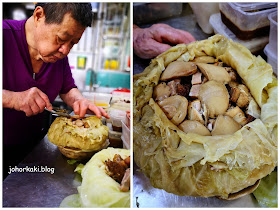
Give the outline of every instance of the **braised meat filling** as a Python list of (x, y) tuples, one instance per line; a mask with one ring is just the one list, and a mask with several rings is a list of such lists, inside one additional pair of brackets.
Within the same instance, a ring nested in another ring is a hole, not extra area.
[(114, 160), (109, 160), (105, 161), (106, 169), (106, 173), (113, 179), (120, 184), (120, 190), (123, 191), (128, 191), (130, 187), (130, 156), (124, 159), (122, 159), (122, 157), (120, 155), (116, 154), (113, 159)]

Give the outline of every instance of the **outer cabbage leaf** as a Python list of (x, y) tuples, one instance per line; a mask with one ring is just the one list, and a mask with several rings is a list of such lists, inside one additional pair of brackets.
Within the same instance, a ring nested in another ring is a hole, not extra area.
[(66, 208), (78, 208), (82, 207), (81, 202), (80, 204), (80, 199), (79, 194), (75, 194), (68, 196), (65, 198), (64, 198), (59, 207)]
[(78, 171), (82, 169), (81, 175), (82, 177), (82, 184), (77, 188), (79, 193), (80, 194), (71, 195), (65, 198), (59, 207), (103, 207), (107, 208), (112, 207), (130, 207), (130, 191), (126, 192), (121, 192), (119, 188), (121, 185), (105, 173), (105, 166), (104, 162), (108, 160), (112, 160), (116, 153), (118, 154), (124, 159), (130, 155), (130, 151), (126, 149), (107, 148), (102, 150), (94, 155), (86, 164), (84, 167), (80, 164), (76, 169)]
[(80, 163), (79, 165), (78, 163), (78, 165), (74, 171), (75, 172), (76, 172), (81, 175), (82, 171), (84, 167), (84, 165)]
[[(244, 46), (227, 39), (221, 35), (216, 35), (206, 40), (194, 42), (188, 45), (179, 45), (170, 49), (153, 60), (142, 74), (134, 76), (134, 113), (133, 129), (134, 147), (134, 159), (136, 163), (150, 180), (153, 186), (178, 195), (207, 197), (212, 196), (220, 196), (225, 199), (231, 193), (237, 192), (253, 184), (260, 179), (271, 173), (277, 164), (277, 83), (270, 65), (265, 62), (262, 58), (253, 56)], [(236, 70), (250, 90), (255, 100), (261, 108), (260, 118), (246, 125), (232, 135), (214, 136), (201, 136), (196, 134), (183, 132), (169, 120), (161, 109), (152, 99), (153, 88), (158, 84), (161, 73), (171, 61), (179, 60), (188, 61), (203, 54), (216, 57)], [(219, 171), (212, 170), (212, 167), (219, 167)], [(268, 118), (266, 112), (270, 112)]]
[(72, 120), (65, 117), (59, 117), (55, 119), (50, 128), (48, 132), (48, 139), (54, 144), (58, 146), (74, 148), (82, 149), (80, 150), (85, 151), (96, 151), (102, 149), (106, 145), (106, 141), (108, 137), (109, 132), (109, 128), (102, 124), (101, 120), (95, 116), (91, 116), (84, 119), (88, 124), (90, 128), (79, 127), (72, 124)]
[(262, 207), (276, 207), (278, 206), (277, 185), (277, 172), (275, 171), (269, 175), (262, 179), (259, 186), (258, 187), (253, 193), (259, 203)]

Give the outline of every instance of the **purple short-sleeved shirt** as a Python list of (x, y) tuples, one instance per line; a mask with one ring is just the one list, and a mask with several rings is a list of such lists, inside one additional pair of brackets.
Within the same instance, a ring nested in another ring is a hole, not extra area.
[[(22, 21), (8, 20), (3, 20), (3, 89), (18, 92), (27, 90), (33, 87), (37, 87), (49, 97), (50, 102), (53, 102), (57, 95), (61, 93), (63, 94), (76, 87), (72, 76), (67, 57), (54, 63), (43, 63), (39, 73), (35, 75), (35, 79), (33, 79), (33, 71), (25, 33), (25, 26), (26, 20)], [(24, 112), (13, 110), (15, 109), (3, 108), (3, 135), (4, 145), (16, 145), (25, 144), (30, 141), (40, 137), (42, 128), (43, 116), (43, 113), (27, 118)]]

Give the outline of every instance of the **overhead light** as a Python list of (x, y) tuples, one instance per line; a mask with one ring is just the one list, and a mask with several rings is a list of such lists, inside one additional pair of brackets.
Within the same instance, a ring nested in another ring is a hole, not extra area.
[(19, 8), (16, 8), (16, 9), (12, 11), (12, 19), (15, 20), (23, 20), (27, 18), (25, 11)]

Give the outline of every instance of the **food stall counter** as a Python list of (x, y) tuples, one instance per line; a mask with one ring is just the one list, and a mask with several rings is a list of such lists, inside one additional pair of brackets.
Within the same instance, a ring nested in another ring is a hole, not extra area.
[(10, 169), (17, 172), (10, 173), (3, 182), (3, 207), (59, 207), (59, 206), (63, 199), (69, 195), (77, 193), (77, 186), (81, 184), (80, 176), (74, 173), (75, 165), (71, 165), (67, 163), (67, 159), (61, 154), (56, 145), (49, 142), (47, 136), (45, 136), (29, 155), (16, 167)]

